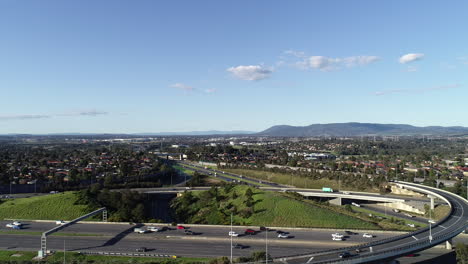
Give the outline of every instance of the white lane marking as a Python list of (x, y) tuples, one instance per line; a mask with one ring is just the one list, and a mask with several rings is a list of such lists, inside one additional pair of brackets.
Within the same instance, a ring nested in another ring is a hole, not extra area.
[(306, 263), (310, 263), (314, 258), (315, 257), (311, 257)]
[(419, 239), (414, 236), (411, 236), (416, 240), (417, 240)]
[(441, 225), (438, 225), (441, 227), (445, 229), (447, 229), (447, 228)]

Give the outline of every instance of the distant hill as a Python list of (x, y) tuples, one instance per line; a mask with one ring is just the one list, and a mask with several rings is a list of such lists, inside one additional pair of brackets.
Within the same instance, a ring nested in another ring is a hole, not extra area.
[(148, 133), (141, 133), (131, 134), (133, 135), (137, 135), (156, 136), (177, 135), (189, 135), (193, 136), (206, 135), (231, 135), (252, 134), (257, 132), (247, 131), (236, 130), (232, 131), (223, 131), (212, 130), (208, 131), (199, 131), (179, 132), (168, 132)]
[(468, 135), (468, 127), (455, 126), (449, 127), (436, 126), (420, 127), (403, 124), (383, 124), (350, 122), (349, 123), (314, 124), (307, 126), (294, 126), (282, 125), (274, 126), (258, 133), (258, 135), (273, 136), (296, 137), (330, 136), (339, 136), (337, 137), (348, 136), (375, 135)]

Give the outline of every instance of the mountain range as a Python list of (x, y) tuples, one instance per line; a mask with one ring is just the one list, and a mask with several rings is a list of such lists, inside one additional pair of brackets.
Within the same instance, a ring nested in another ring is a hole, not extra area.
[(375, 135), (382, 136), (389, 135), (387, 136), (422, 135), (468, 135), (468, 127), (454, 126), (449, 127), (437, 126), (420, 127), (403, 124), (387, 124), (365, 123), (350, 122), (349, 123), (314, 124), (307, 126), (299, 126), (279, 125), (271, 127), (263, 131), (258, 133), (258, 135), (271, 136), (296, 137), (334, 136), (338, 137), (355, 136)]

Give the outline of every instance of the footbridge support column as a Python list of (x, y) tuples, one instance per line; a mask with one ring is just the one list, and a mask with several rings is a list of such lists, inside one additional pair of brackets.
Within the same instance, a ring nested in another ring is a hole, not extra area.
[(434, 210), (435, 206), (435, 198), (437, 198), (431, 195), (428, 195), (428, 198), (430, 198), (430, 209), (433, 210)]
[(337, 197), (337, 198), (329, 200), (330, 205), (331, 204), (338, 205), (340, 206), (343, 205), (342, 200), (342, 198), (341, 197)]
[(448, 240), (446, 242), (446, 249), (448, 250), (452, 250), (453, 248), (453, 243), (452, 239)]

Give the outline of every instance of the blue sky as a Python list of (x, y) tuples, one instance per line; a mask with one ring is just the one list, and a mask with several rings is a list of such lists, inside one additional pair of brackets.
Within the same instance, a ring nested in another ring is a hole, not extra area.
[(452, 1), (448, 4), (441, 1), (165, 1), (143, 1), (90, 0), (76, 1), (50, 0), (34, 1), (0, 0), (0, 133), (52, 133), (77, 132), (122, 133), (212, 130), (243, 130), (260, 131), (277, 124), (306, 125), (317, 123), (351, 122), (400, 123), (419, 125), (453, 125), (468, 126), (468, 41), (466, 13), (468, 1)]

